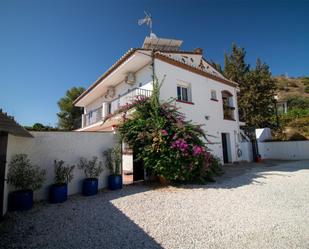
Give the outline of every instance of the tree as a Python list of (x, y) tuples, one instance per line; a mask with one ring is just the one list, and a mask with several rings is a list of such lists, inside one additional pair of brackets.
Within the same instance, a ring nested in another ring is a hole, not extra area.
[(233, 43), (232, 46), (232, 52), (229, 56), (226, 52), (224, 58), (224, 75), (231, 80), (236, 82), (240, 84), (238, 85), (241, 87), (245, 84), (244, 80), (245, 76), (249, 71), (250, 67), (245, 61), (246, 52), (244, 48), (237, 47), (237, 45)]
[(81, 119), (80, 118), (83, 113), (83, 109), (79, 107), (75, 107), (73, 104), (74, 100), (78, 98), (84, 91), (85, 89), (82, 87), (74, 87), (67, 91), (65, 96), (61, 98), (58, 102), (58, 105), (61, 111), (57, 114), (59, 122), (58, 125), (61, 129), (70, 130), (77, 128), (76, 121), (76, 120)]
[(232, 46), (232, 51), (230, 55), (226, 54), (225, 53), (224, 76), (238, 83), (240, 91), (238, 95), (238, 103), (240, 119), (245, 122), (248, 127), (255, 127), (255, 128), (267, 126), (270, 124), (271, 117), (274, 112), (274, 97), (276, 88), (275, 83), (271, 76), (271, 73), (268, 66), (259, 59), (257, 59), (255, 68), (252, 69), (245, 61), (246, 52), (244, 48), (237, 47), (234, 43)]
[(46, 126), (40, 123), (36, 123), (32, 126), (24, 126), (24, 128), (30, 131), (55, 131), (60, 130), (56, 127), (48, 126), (48, 125)]
[(271, 125), (271, 118), (274, 113), (274, 100), (275, 92), (276, 88), (275, 83), (271, 76), (268, 66), (259, 59), (257, 59), (255, 68), (250, 70), (245, 76), (243, 85), (241, 89), (242, 93), (240, 94), (238, 103), (241, 109), (243, 119), (245, 120), (247, 126), (252, 127), (263, 127)]

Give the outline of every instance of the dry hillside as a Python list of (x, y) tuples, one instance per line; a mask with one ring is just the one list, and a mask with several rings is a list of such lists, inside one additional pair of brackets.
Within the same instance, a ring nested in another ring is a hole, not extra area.
[(302, 97), (309, 98), (309, 77), (305, 77), (291, 78), (283, 76), (275, 76), (274, 79), (277, 85), (279, 98), (281, 100), (286, 100), (291, 97)]

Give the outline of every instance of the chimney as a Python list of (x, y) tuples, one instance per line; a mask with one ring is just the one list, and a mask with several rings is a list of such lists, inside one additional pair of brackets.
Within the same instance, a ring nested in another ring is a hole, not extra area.
[(203, 49), (201, 48), (195, 48), (194, 51), (194, 53), (199, 54), (203, 54)]

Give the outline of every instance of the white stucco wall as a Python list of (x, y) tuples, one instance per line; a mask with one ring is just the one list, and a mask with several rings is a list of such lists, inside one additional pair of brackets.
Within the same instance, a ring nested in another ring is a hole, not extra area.
[(285, 141), (283, 142), (259, 142), (258, 144), (259, 152), (262, 157), (262, 159), (271, 159), (292, 160), (296, 160), (309, 159), (309, 141)]
[[(208, 145), (213, 154), (214, 154), (223, 160), (223, 155), (221, 141), (221, 133), (228, 133), (230, 137), (232, 162), (241, 160), (242, 159), (237, 157), (237, 149), (241, 147), (238, 138), (239, 128), (237, 98), (236, 88), (230, 86), (213, 80), (181, 68), (169, 64), (159, 60), (155, 60), (155, 71), (160, 83), (165, 74), (165, 79), (161, 89), (161, 99), (167, 100), (172, 97), (176, 99), (177, 93), (177, 84), (182, 83), (191, 85), (192, 99), (193, 105), (184, 103), (177, 103), (181, 110), (186, 116), (190, 120), (197, 124), (203, 124), (206, 133), (215, 137), (209, 137), (209, 140), (213, 143)], [(233, 96), (233, 104), (235, 108), (234, 115), (236, 121), (227, 120), (223, 119), (223, 110), (221, 90), (228, 90)], [(211, 100), (211, 89), (216, 91), (218, 101)], [(209, 120), (205, 120), (205, 116), (209, 116)]]
[[(95, 132), (30, 132), (35, 138), (26, 138), (9, 135), (8, 141), (6, 175), (8, 171), (8, 165), (13, 155), (21, 153), (28, 154), (28, 155), (34, 165), (35, 164), (42, 168), (47, 170), (46, 179), (43, 188), (34, 193), (34, 200), (45, 200), (48, 196), (48, 189), (54, 180), (54, 168), (53, 163), (55, 159), (64, 161), (69, 164), (77, 164), (80, 157), (84, 157), (90, 160), (93, 156), (97, 156), (100, 160), (104, 162), (102, 155), (103, 151), (115, 145), (116, 141), (115, 135), (113, 133)], [(82, 171), (77, 168), (77, 165), (74, 170), (74, 178), (68, 187), (69, 195), (81, 193), (82, 181), (85, 177)], [(105, 168), (102, 174), (99, 178), (99, 189), (107, 186), (108, 169)], [(5, 191), (4, 208), (6, 211), (8, 193), (14, 188), (6, 184), (5, 185)]]

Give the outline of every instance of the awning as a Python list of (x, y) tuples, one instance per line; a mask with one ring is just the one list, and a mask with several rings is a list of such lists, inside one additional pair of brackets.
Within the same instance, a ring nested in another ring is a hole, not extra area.
[(13, 117), (9, 116), (5, 113), (4, 114), (0, 108), (0, 131), (7, 132), (10, 134), (17, 136), (28, 137), (33, 137), (29, 132), (15, 121)]

